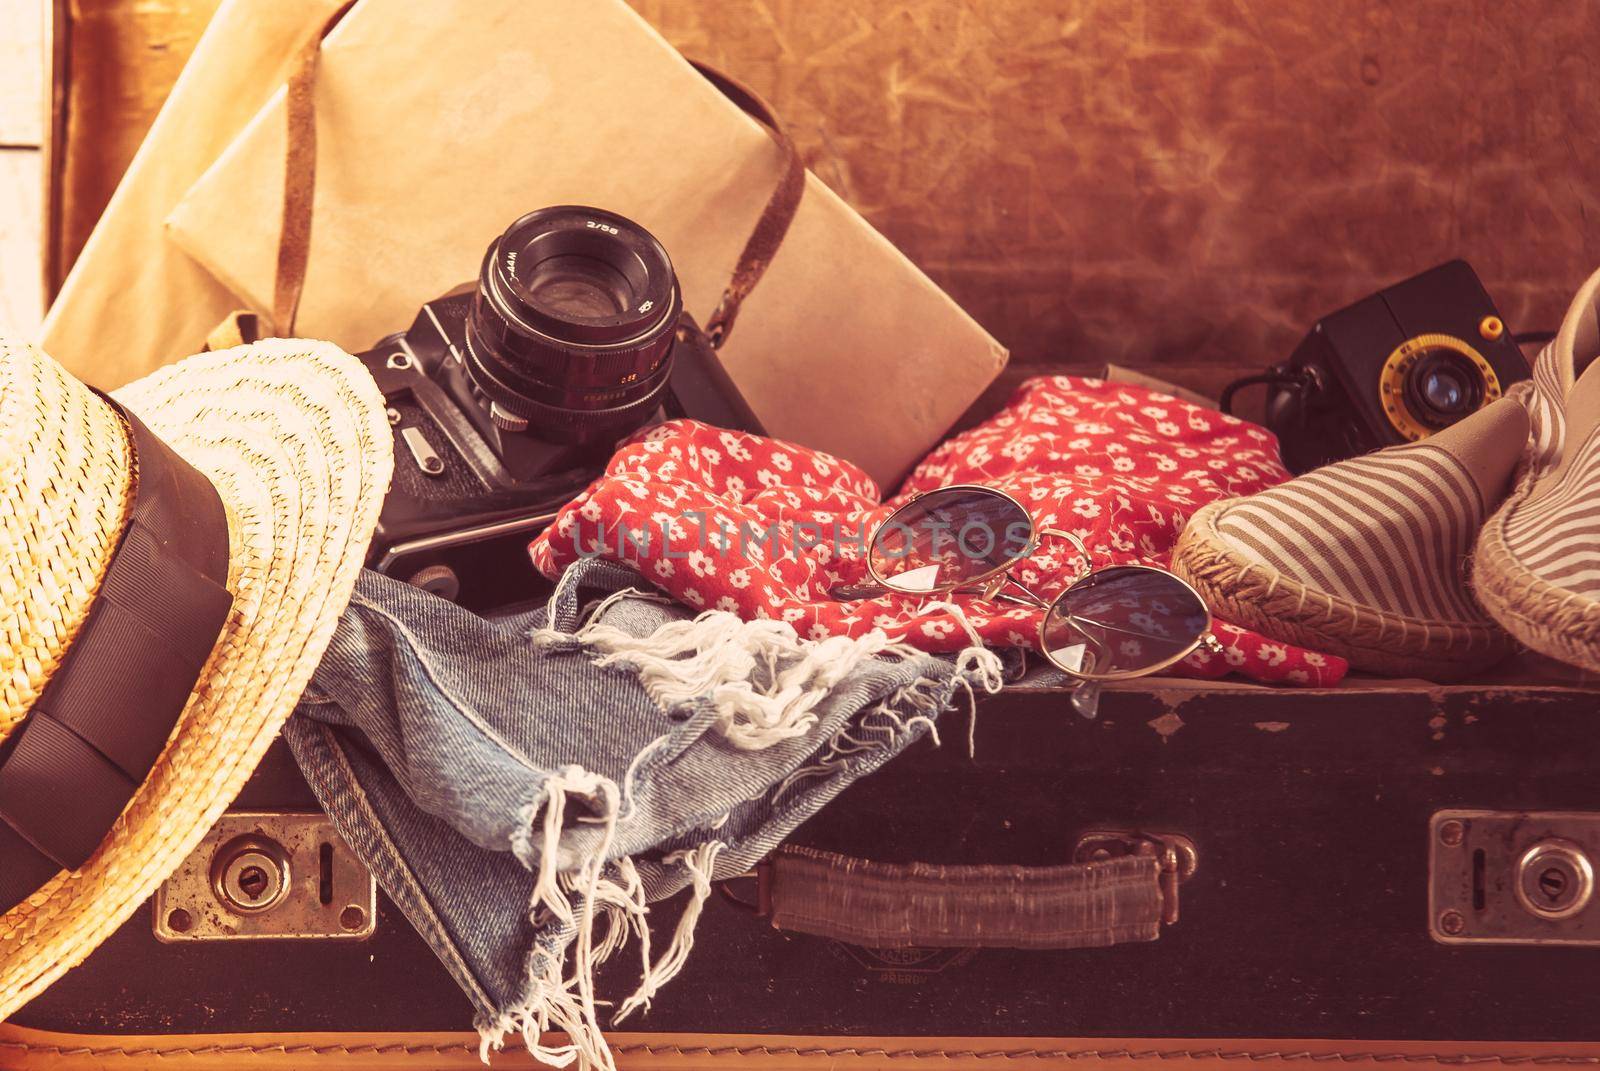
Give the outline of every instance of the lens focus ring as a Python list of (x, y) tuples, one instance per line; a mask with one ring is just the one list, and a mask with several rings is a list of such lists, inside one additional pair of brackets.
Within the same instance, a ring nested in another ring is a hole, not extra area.
[[(514, 420), (519, 419), (540, 436), (562, 441), (582, 441), (628, 431), (639, 426), (654, 410), (669, 383), (668, 366), (629, 389), (615, 389), (581, 395), (582, 404), (542, 400), (519, 391), (496, 379), (494, 372), (481, 358), (469, 327), (465, 357), (466, 369), (473, 382), (495, 408), (502, 410), (502, 418), (497, 423), (508, 430), (521, 430), (514, 427)], [(557, 392), (560, 398), (571, 399), (571, 394)]]
[(1407, 339), (1390, 354), (1379, 373), (1378, 398), (1389, 424), (1404, 439), (1417, 441), (1461, 419), (1501, 396), (1501, 387), (1492, 366), (1475, 348), (1458, 338), (1442, 334), (1423, 334)]
[(646, 377), (663, 363), (670, 354), (673, 340), (671, 328), (679, 310), (675, 305), (668, 309), (672, 316), (665, 332), (658, 330), (636, 340), (606, 347), (576, 344), (557, 337), (534, 334), (524, 326), (511, 321), (500, 310), (500, 304), (481, 289), (475, 297), (470, 322), (484, 350), (513, 356), (501, 362), (506, 367), (501, 376), (511, 382), (526, 382), (530, 391), (538, 391), (554, 384), (566, 388), (598, 387), (602, 388), (619, 387)]
[(467, 372), (477, 390), (506, 414), (527, 419), (533, 435), (578, 442), (635, 428), (649, 418), (666, 386), (682, 304), (679, 287), (666, 251), (652, 235), (623, 216), (580, 206), (562, 206), (533, 212), (517, 221), (488, 248), (467, 322)]

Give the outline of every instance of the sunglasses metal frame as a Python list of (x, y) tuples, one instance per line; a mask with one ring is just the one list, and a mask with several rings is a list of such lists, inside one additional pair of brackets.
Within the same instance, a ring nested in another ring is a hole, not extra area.
[[(1224, 649), (1213, 633), (1214, 619), (1198, 592), (1180, 577), (1164, 569), (1143, 565), (1125, 565), (1094, 568), (1092, 555), (1079, 536), (1056, 528), (1040, 528), (1025, 504), (1006, 491), (980, 484), (955, 484), (925, 492), (917, 492), (878, 525), (867, 545), (866, 562), (869, 575), (876, 586), (898, 595), (931, 595), (955, 593), (976, 589), (982, 598), (1022, 602), (1044, 611), (1038, 629), (1038, 647), (1041, 654), (1057, 668), (1079, 680), (1101, 682), (1129, 679), (1155, 674), (1179, 662), (1202, 646), (1219, 653)], [(1106, 673), (1085, 672), (1066, 665), (1052, 654), (1045, 641), (1045, 629), (1056, 606), (1080, 585), (1097, 574), (1111, 568), (1152, 572), (1176, 582), (1191, 594), (1206, 613), (1203, 627), (1193, 641), (1178, 653), (1149, 667)], [(877, 570), (872, 552), (879, 535), (904, 511), (922, 499), (952, 491), (979, 491), (1000, 497), (1013, 504), (1029, 523), (1029, 537), (1021, 552), (987, 572), (946, 585), (937, 585), (921, 591), (908, 591), (897, 588)], [(1083, 562), (1083, 571), (1053, 599), (1045, 600), (1010, 574), (1010, 570), (1033, 554), (1048, 535), (1069, 541)], [(1018, 589), (1026, 598), (1009, 595), (1003, 590), (1009, 585)]]

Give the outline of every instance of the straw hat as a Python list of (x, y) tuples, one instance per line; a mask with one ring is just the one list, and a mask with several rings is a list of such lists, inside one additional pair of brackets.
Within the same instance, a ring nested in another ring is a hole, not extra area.
[[(32, 346), (0, 342), (0, 823), (9, 844), (0, 868), (53, 862), (54, 816), (80, 821), (84, 807), (76, 785), (11, 777), (31, 735), (61, 732), (56, 704), (99, 710), (62, 684), (90, 666), (127, 662), (136, 645), (105, 625), (121, 605), (127, 618), (153, 623), (159, 642), (188, 656), (102, 677), (98, 694), (113, 706), (133, 704), (138, 720), (173, 728), (150, 738), (147, 776), (129, 776), (120, 815), (93, 830), (80, 865), (56, 873), (0, 917), (0, 1020), (8, 1016), (86, 956), (131, 915), (190, 853), (244, 784), (300, 696), (347, 602), (376, 523), (393, 465), (382, 396), (359, 362), (332, 345), (298, 340), (273, 340), (190, 358), (115, 392), (115, 407)], [(172, 695), (170, 711), (138, 710), (163, 684)], [(114, 772), (129, 765), (102, 747), (85, 755)], [(17, 811), (47, 813), (44, 834), (18, 820)], [(185, 579), (156, 588), (151, 561)], [(159, 632), (169, 619), (205, 623), (167, 637)], [(131, 600), (142, 577), (149, 592)]]

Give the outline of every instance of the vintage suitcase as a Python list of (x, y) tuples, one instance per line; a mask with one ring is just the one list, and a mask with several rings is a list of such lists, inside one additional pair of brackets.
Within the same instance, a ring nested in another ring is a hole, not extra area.
[[(1563, 902), (1587, 885), (1581, 859), (1600, 857), (1600, 687), (1506, 677), (1471, 685), (1360, 681), (1322, 692), (1153, 679), (1108, 689), (1094, 721), (1076, 716), (1058, 687), (1015, 687), (978, 705), (975, 758), (966, 753), (961, 710), (943, 748), (921, 745), (848, 791), (796, 834), (794, 844), (888, 864), (1061, 866), (1163, 835), (1193, 844), (1195, 868), (1175, 889), (1157, 859), (1130, 884), (1136, 918), (1109, 948), (877, 947), (774, 927), (752, 905), (784, 908), (782, 877), (732, 882), (707, 904), (686, 970), (610, 1039), (623, 1068), (937, 1067), (950, 1071), (1028, 1064), (1172, 1064), (1205, 1069), (1261, 1064), (1600, 1065), (1600, 906), (1561, 920), (1536, 915), (1516, 893), (1525, 872), (1533, 892)], [(844, 102), (798, 132), (811, 160), (860, 183), (879, 220), (919, 262), (935, 265), (983, 320), (1006, 324), (1023, 358), (1070, 351), (1135, 355), (1163, 376), (1213, 389), (1241, 371), (1239, 354), (1277, 354), (1283, 329), (1397, 274), (1450, 204), (1370, 196), (1369, 177), (1396, 151), (1410, 159), (1436, 108), (1397, 121), (1375, 57), (1362, 56), (1359, 86), (1339, 63), (1324, 64), (1293, 122), (1336, 138), (1349, 160), (1311, 205), (1382, 238), (1356, 266), (1337, 243), (1310, 243), (1329, 264), (1308, 263), (1296, 218), (1218, 204), (1182, 167), (1124, 187), (1125, 211), (1106, 213), (1103, 199), (1061, 196), (1069, 239), (994, 242), (988, 215), (956, 210), (993, 200), (995, 144), (1026, 141), (1061, 166), (1012, 169), (1028, 183), (1052, 174), (1061, 191), (1100, 190), (1104, 161), (1171, 160), (1140, 127), (1149, 85), (1120, 76), (1129, 23), (1103, 15), (1078, 22), (1102, 47), (1064, 50), (1052, 77), (991, 87), (971, 80), (971, 38), (934, 29), (881, 27), (797, 81), (772, 68), (780, 107), (800, 114), (810, 98)], [(172, 942), (178, 899), (150, 904), (80, 966), (0, 1027), (0, 1068), (480, 1067), (469, 1003), (401, 914), (334, 853), (328, 902), (259, 922), (313, 937)], [(56, 2), (59, 47), (50, 274), (59, 282), (215, 3)], [(808, 18), (831, 33), (825, 5), (681, 5), (635, 0), (676, 41), (762, 74), (770, 60), (769, 24), (804, 45)], [(895, 120), (861, 107), (862, 71), (913, 54), (955, 71), (1002, 126), (962, 148), (895, 95), (870, 91)], [(1572, 228), (1546, 227), (1494, 247), (1521, 323), (1548, 323), (1589, 261)], [(1294, 269), (1241, 318), (1235, 271), (1171, 272), (1195, 212), (1233, 211), (1217, 263), (1258, 266), (1263, 249), (1294, 249)], [(244, 824), (295, 833), (316, 853), (315, 801), (280, 745), (234, 806)], [(1202, 65), (1158, 61), (1146, 71), (1230, 124), (1250, 119), (1250, 94), (1226, 109), (1181, 90), (1204, 74)], [(955, 179), (934, 191), (880, 165), (891, 142), (918, 160), (956, 161)], [(1445, 4), (1378, 35), (1405, 53), (1441, 48), (1434, 21), (1457, 17)], [(1074, 63), (1134, 103), (1120, 109), (1056, 98)], [(1517, 78), (1544, 70), (1547, 104), (1580, 125), (1591, 120), (1557, 66), (1521, 63)], [(1519, 128), (1490, 139), (1534, 186), (1534, 153), (1564, 150)], [(1183, 33), (1220, 42), (1241, 29), (1215, 4)], [(1462, 249), (1499, 232), (1505, 198), (1481, 203)], [(1096, 112), (1069, 144), (1037, 126), (1087, 109)], [(1263, 27), (1292, 55), (1309, 32), (1298, 18)], [(178, 895), (208, 897), (211, 857), (200, 856)], [(1461, 78), (1487, 93), (1509, 76), (1461, 62)], [(1298, 190), (1306, 175), (1270, 165), (1247, 177)], [(1110, 278), (1117, 297), (1085, 319), (1082, 297)], [(1150, 223), (1173, 184), (1191, 211)], [(1552, 35), (1516, 32), (1512, 50), (1538, 55)], [(1129, 221), (1117, 241), (1071, 241), (1071, 234), (1103, 236), (1107, 217)], [(1103, 917), (1077, 919), (1084, 942), (1115, 929)], [(996, 56), (1011, 57), (1025, 32), (992, 35)], [(1008, 20), (1051, 18), (1036, 5), (1012, 4)], [(1522, 856), (1563, 840), (1584, 854)], [(947, 264), (951, 247), (977, 250), (972, 264)], [(1558, 220), (1581, 216), (1574, 199), (1551, 208)], [(604, 989), (631, 989), (624, 963)], [(525, 1066), (513, 1042), (495, 1063)], [(1455, 187), (1414, 178), (1445, 201)], [(1304, 64), (1279, 72), (1304, 90)], [(840, 929), (838, 913), (803, 924)]]
[[(753, 910), (764, 898), (782, 910), (786, 862), (765, 883), (734, 881), (708, 903), (688, 965), (645, 1014), (610, 1036), (623, 1065), (870, 1065), (923, 1057), (945, 1066), (1019, 1059), (1600, 1064), (1600, 904), (1593, 904), (1593, 859), (1600, 858), (1600, 690), (1580, 685), (1505, 681), (1466, 685), (1357, 681), (1336, 690), (1300, 691), (1158, 679), (1108, 689), (1093, 721), (1074, 714), (1059, 687), (1022, 684), (978, 705), (974, 759), (955, 730), (942, 748), (924, 743), (852, 788), (798, 832), (793, 843), (878, 862), (1057, 867), (1078, 857), (1120, 855), (1127, 835), (1155, 832), (1192, 845), (1196, 865), (1180, 885), (1151, 866), (1145, 899), (1121, 937), (1159, 937), (1096, 948), (867, 947), (775, 928)], [(162, 915), (152, 907), (0, 1029), (0, 1066), (302, 1066), (464, 1066), (477, 1059), (469, 1005), (405, 920), (380, 895), (370, 937), (159, 942)], [(235, 806), (248, 812), (307, 811), (316, 806), (284, 749), (276, 749)], [(1548, 917), (1583, 900), (1571, 918)]]

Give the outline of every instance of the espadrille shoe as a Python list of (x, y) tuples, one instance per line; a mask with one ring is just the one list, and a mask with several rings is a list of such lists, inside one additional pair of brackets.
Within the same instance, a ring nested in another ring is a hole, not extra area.
[[(1475, 553), (1472, 583), (1480, 601), (1494, 618), (1529, 649), (1600, 674), (1600, 361), (1594, 361), (1567, 395), (1554, 466), (1525, 475), (1505, 505), (1486, 522)], [(1591, 310), (1589, 342), (1597, 342)]]
[(1476, 605), (1465, 584), (1465, 560), (1484, 519), (1501, 499), (1527, 443), (1529, 420), (1524, 408), (1504, 398), (1428, 439), (1330, 465), (1254, 496), (1210, 504), (1191, 517), (1174, 551), (1173, 570), (1196, 587), (1215, 614), (1279, 639), (1346, 657), (1354, 668), (1378, 674), (1448, 680), (1488, 666), (1512, 650), (1510, 638)]
[(1560, 460), (1566, 439), (1567, 401), (1580, 374), (1600, 353), (1600, 271), (1596, 271), (1582, 286), (1571, 303), (1558, 333), (1534, 361), (1531, 379), (1514, 385), (1506, 394), (1522, 402), (1528, 410), (1531, 422), (1531, 433), (1526, 464), (1519, 476), (1519, 483), (1541, 478)]

